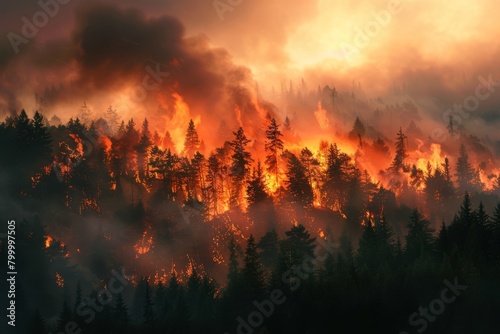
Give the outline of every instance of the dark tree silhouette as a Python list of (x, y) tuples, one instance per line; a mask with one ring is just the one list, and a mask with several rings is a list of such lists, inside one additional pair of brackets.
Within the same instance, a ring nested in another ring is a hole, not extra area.
[(397, 139), (395, 144), (396, 148), (396, 153), (393, 161), (391, 165), (390, 170), (395, 173), (398, 173), (402, 171), (406, 172), (408, 170), (408, 166), (405, 163), (406, 158), (408, 157), (407, 148), (407, 144), (406, 142), (407, 138), (402, 131), (401, 127), (397, 135)]
[(458, 187), (461, 192), (466, 191), (472, 191), (478, 189), (480, 181), (478, 181), (478, 177), (477, 173), (471, 165), (467, 151), (463, 143), (462, 143), (460, 147), (459, 156), (457, 160), (456, 171), (456, 175), (457, 179)]
[(193, 120), (191, 119), (188, 126), (185, 138), (184, 149), (184, 150), (189, 158), (192, 158), (195, 152), (199, 150), (200, 146), (200, 140), (194, 124)]
[(279, 129), (279, 126), (273, 117), (266, 131), (266, 136), (265, 149), (267, 153), (265, 162), (267, 166), (267, 170), (274, 176), (276, 184), (279, 184), (279, 165), (278, 161), (279, 157), (283, 151), (284, 146), (283, 142), (281, 138), (283, 136)]
[(408, 225), (408, 233), (406, 237), (406, 246), (405, 255), (410, 262), (420, 259), (425, 259), (425, 258), (433, 255), (433, 237), (432, 235), (434, 231), (430, 228), (430, 223), (421, 216), (417, 209), (414, 209), (410, 218)]
[(288, 157), (287, 162), (287, 169), (286, 173), (287, 179), (285, 182), (290, 198), (291, 202), (298, 204), (302, 207), (312, 207), (313, 195), (311, 186), (309, 183), (306, 173), (306, 168), (302, 164), (298, 158), (292, 153), (287, 152)]
[(354, 122), (352, 130), (349, 133), (349, 138), (352, 140), (357, 140), (359, 141), (359, 145), (362, 146), (362, 139), (365, 135), (366, 134), (366, 130), (364, 125), (358, 117), (357, 116)]
[(245, 252), (244, 265), (242, 273), (245, 286), (248, 294), (249, 300), (252, 300), (261, 298), (264, 292), (265, 283), (264, 278), (264, 273), (262, 265), (260, 261), (260, 257), (257, 250), (257, 246), (254, 238), (251, 234), (247, 241), (247, 246)]
[(248, 176), (250, 169), (250, 165), (253, 160), (250, 153), (247, 150), (247, 145), (252, 141), (246, 137), (242, 128), (240, 127), (237, 132), (233, 132), (235, 138), (230, 144), (232, 149), (230, 174), (232, 178), (232, 182), (233, 190), (231, 196), (231, 203), (233, 207), (239, 206), (242, 202), (243, 190), (244, 183)]

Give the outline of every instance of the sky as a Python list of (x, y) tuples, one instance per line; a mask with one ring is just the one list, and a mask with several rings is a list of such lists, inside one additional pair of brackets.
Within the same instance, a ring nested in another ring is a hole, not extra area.
[[(204, 0), (87, 1), (79, 0), (60, 0), (53, 16), (41, 24), (34, 36), (22, 40), (23, 17), (32, 22), (45, 3), (54, 5), (55, 1), (37, 1), (5, 1), (0, 4), (0, 108), (2, 115), (23, 108), (35, 109), (35, 93), (45, 98), (54, 111), (64, 108), (76, 108), (74, 100), (86, 100), (98, 110), (111, 103), (129, 115), (136, 109), (139, 89), (134, 90), (151, 70), (169, 72), (168, 77), (159, 78), (161, 86), (176, 87), (194, 114), (210, 108), (222, 110), (235, 101), (256, 101), (255, 86), (266, 101), (279, 106), (273, 94), (283, 82), (304, 80), (311, 88), (328, 85), (348, 90), (354, 81), (359, 83), (371, 98), (382, 97), (387, 100), (397, 99), (395, 92), (405, 98), (411, 98), (437, 123), (441, 122), (447, 109), (475, 95), (482, 78), (500, 83), (499, 58), (500, 2), (492, 0), (465, 1), (427, 0), (296, 0), (292, 1)], [(493, 137), (500, 118), (500, 93), (490, 86), (490, 93), (472, 112), (477, 133), (489, 132)], [(154, 95), (154, 103), (158, 104), (158, 93), (147, 90), (148, 98), (138, 101), (152, 109), (153, 102), (148, 103), (150, 96)], [(175, 100), (169, 91), (164, 105), (175, 105)]]

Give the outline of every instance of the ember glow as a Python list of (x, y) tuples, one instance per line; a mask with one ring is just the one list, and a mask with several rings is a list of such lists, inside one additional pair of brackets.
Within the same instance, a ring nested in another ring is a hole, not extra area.
[(49, 248), (51, 245), (53, 239), (51, 238), (53, 237), (47, 236), (45, 240), (45, 248)]
[[(463, 327), (476, 332), (499, 328), (484, 310), (498, 293), (500, 250), (500, 78), (499, 3), (494, 1), (389, 0), (205, 1), (73, 1), (63, 5), (57, 0), (44, 0), (38, 3), (12, 3), (0, 12), (0, 31), (6, 36), (0, 44), (0, 184), (1, 214), (19, 220), (19, 265), (39, 271), (38, 279), (18, 276), (29, 306), (27, 312), (40, 333), (64, 332), (69, 320), (88, 332), (120, 332), (234, 333), (330, 332), (420, 332), (432, 326), (446, 332)], [(435, 289), (456, 279), (468, 287), (457, 299), (464, 307), (446, 304), (447, 316), (417, 319), (411, 312), (443, 293)], [(109, 310), (87, 319), (76, 303), (104, 295), (111, 293)], [(256, 322), (254, 306), (260, 312), (272, 302), (273, 310)], [(113, 293), (118, 281), (125, 289)], [(470, 317), (470, 309), (483, 316)]]

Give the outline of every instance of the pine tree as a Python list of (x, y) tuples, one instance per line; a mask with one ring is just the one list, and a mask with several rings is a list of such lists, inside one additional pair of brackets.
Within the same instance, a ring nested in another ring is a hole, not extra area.
[(146, 117), (143, 122), (142, 128), (141, 135), (139, 142), (136, 146), (137, 156), (137, 161), (139, 176), (144, 179), (149, 174), (149, 170), (147, 161), (146, 161), (149, 149), (152, 144), (151, 138), (151, 134), (149, 130), (149, 125)]
[(240, 127), (237, 132), (232, 132), (235, 136), (234, 140), (230, 143), (233, 153), (231, 156), (231, 161), (230, 174), (232, 181), (231, 203), (233, 207), (239, 206), (242, 202), (242, 192), (244, 183), (248, 176), (250, 165), (253, 160), (250, 153), (246, 148), (251, 141), (245, 135), (242, 127)]
[(447, 128), (450, 135), (453, 139), (455, 136), (454, 118), (454, 117), (451, 113), (448, 118), (448, 123)]
[(443, 164), (442, 165), (444, 179), (440, 187), (441, 198), (446, 202), (450, 202), (454, 199), (455, 189), (453, 182), (451, 179), (451, 176), (449, 160), (450, 159), (446, 158)]
[(237, 253), (237, 246), (235, 242), (234, 237), (231, 237), (229, 245), (229, 251), (230, 253), (229, 258), (228, 273), (227, 277), (228, 281), (228, 289), (239, 284), (240, 272), (238, 266), (239, 268)]
[(131, 152), (134, 146), (137, 145), (140, 139), (140, 135), (138, 131), (136, 130), (135, 125), (133, 118), (131, 118), (128, 122), (125, 128), (125, 132), (122, 138), (121, 139), (123, 143), (123, 149), (126, 151), (123, 153), (127, 153)]
[(364, 136), (366, 132), (364, 125), (359, 118), (357, 116), (353, 125), (353, 129), (349, 132), (349, 138), (353, 140), (359, 140), (359, 144), (361, 145), (362, 143), (362, 139)]
[(314, 180), (315, 180), (319, 172), (318, 170), (319, 164), (318, 160), (314, 158), (314, 156), (312, 152), (306, 147), (301, 150), (300, 155), (300, 160), (306, 171), (306, 176), (310, 185), (312, 185)]
[(285, 183), (290, 196), (291, 203), (296, 203), (303, 207), (307, 208), (312, 206), (313, 202), (313, 193), (306, 174), (306, 170), (297, 157), (292, 153), (288, 153), (287, 169), (286, 173), (287, 179)]
[(430, 227), (430, 223), (421, 216), (417, 209), (414, 209), (410, 218), (410, 221), (408, 225), (408, 233), (406, 237), (406, 250), (405, 255), (410, 263), (418, 259), (422, 259), (432, 255), (433, 247), (433, 237), (432, 235), (433, 231)]
[[(104, 118), (106, 121), (111, 131), (110, 135), (116, 135), (116, 134), (120, 135), (119, 128), (120, 117), (119, 116), (116, 110), (111, 106), (109, 106), (106, 110), (104, 114)], [(122, 120), (122, 124), (124, 127), (124, 124)]]
[(270, 198), (266, 191), (266, 187), (264, 181), (262, 169), (260, 162), (259, 160), (255, 169), (254, 169), (251, 180), (249, 182), (246, 190), (249, 209), (249, 211), (260, 204), (267, 202)]
[(323, 190), (325, 199), (325, 203), (327, 207), (337, 210), (342, 210), (346, 204), (349, 191), (349, 187), (350, 177), (349, 173), (352, 168), (350, 164), (351, 158), (346, 154), (342, 152), (338, 149), (336, 143), (328, 147), (326, 160), (327, 162), (325, 176), (325, 180), (323, 186)]
[(262, 263), (266, 269), (271, 270), (277, 263), (279, 248), (279, 239), (278, 235), (274, 229), (271, 231), (266, 233), (258, 242), (257, 246), (260, 250), (260, 255)]
[(163, 148), (164, 149), (174, 149), (175, 147), (173, 140), (169, 131), (166, 131), (166, 132), (162, 139), (160, 147), (161, 145)]
[(194, 193), (192, 198), (198, 201), (200, 200), (205, 201), (205, 194), (203, 193), (206, 188), (206, 180), (205, 178), (207, 166), (207, 162), (203, 154), (197, 151), (191, 161), (192, 173), (193, 189)]
[(166, 152), (158, 148), (157, 146), (153, 146), (151, 150), (149, 161), (149, 166), (151, 167), (150, 172), (160, 175), (163, 182), (164, 188), (164, 192), (167, 198), (172, 198), (174, 194), (174, 187), (176, 182), (177, 170), (178, 165), (180, 160), (178, 156), (174, 154), (172, 154), (170, 149), (167, 149)]
[(184, 151), (188, 157), (192, 158), (195, 152), (199, 150), (200, 146), (200, 141), (193, 120), (191, 119), (188, 126), (185, 138), (184, 149)]
[(65, 332), (65, 328), (67, 323), (71, 321), (72, 321), (72, 314), (71, 309), (65, 299), (58, 319), (57, 325), (56, 327), (58, 332)]
[(84, 101), (78, 112), (77, 117), (81, 120), (82, 124), (86, 125), (87, 127), (90, 123), (92, 118), (92, 113), (91, 111), (86, 104), (86, 102)]
[(378, 260), (377, 243), (377, 238), (373, 222), (370, 220), (368, 220), (363, 227), (363, 231), (359, 243), (358, 253), (356, 259), (359, 266), (366, 269), (370, 271), (374, 271), (376, 269)]
[(247, 241), (247, 247), (245, 251), (244, 264), (242, 273), (244, 282), (249, 294), (251, 300), (257, 299), (263, 295), (265, 283), (264, 278), (264, 273), (253, 235), (250, 235)]
[(76, 291), (75, 303), (73, 311), (76, 315), (76, 311), (82, 302), (82, 291), (80, 281), (78, 281)]
[(114, 310), (114, 314), (116, 321), (119, 325), (120, 328), (127, 328), (128, 324), (130, 323), (130, 319), (128, 314), (128, 310), (122, 295), (120, 292), (117, 296), (117, 298)]
[(156, 318), (154, 312), (152, 299), (151, 294), (151, 289), (148, 281), (146, 281), (145, 284), (145, 295), (144, 312), (143, 316), (144, 320), (144, 324), (147, 328), (151, 328), (154, 324)]
[(459, 157), (457, 161), (456, 171), (456, 175), (459, 189), (462, 191), (469, 191), (474, 189), (475, 172), (470, 162), (469, 161), (469, 157), (463, 142), (460, 147)]
[(367, 194), (363, 190), (363, 184), (361, 172), (355, 165), (349, 165), (343, 182), (346, 186), (347, 190), (345, 194), (342, 194), (343, 198), (339, 203), (341, 205), (340, 209), (347, 215), (346, 221), (347, 225), (346, 227), (347, 231), (353, 235), (359, 235), (360, 229), (359, 222), (362, 218), (364, 210), (369, 201)]
[(221, 166), (218, 158), (216, 154), (212, 153), (209, 158), (207, 164), (207, 171), (206, 180), (207, 184), (206, 195), (206, 203), (208, 207), (208, 211), (210, 215), (214, 216), (218, 214), (218, 200), (221, 189), (222, 178), (221, 171)]
[(403, 262), (404, 254), (403, 247), (400, 239), (398, 235), (395, 248), (395, 264), (397, 269), (401, 269), (402, 265), (403, 267)]
[(489, 228), (492, 234), (492, 249), (493, 257), (496, 261), (500, 260), (500, 203), (498, 203), (495, 208), (494, 214), (490, 222), (490, 226)]
[(458, 215), (456, 215), (448, 229), (450, 241), (458, 247), (462, 251), (466, 241), (467, 235), (471, 226), (473, 222), (473, 212), (471, 206), (470, 196), (468, 192), (466, 192), (461, 206)]
[(389, 265), (392, 261), (394, 253), (394, 233), (391, 226), (387, 221), (384, 213), (382, 213), (378, 219), (376, 223), (374, 228), (377, 245), (377, 251), (380, 262), (384, 262)]
[(279, 130), (279, 126), (274, 118), (271, 121), (271, 122), (266, 131), (266, 136), (265, 149), (268, 154), (267, 154), (265, 162), (267, 166), (267, 170), (274, 176), (276, 185), (279, 185), (279, 166), (278, 159), (284, 148), (283, 142), (281, 138), (283, 135)]
[(405, 159), (408, 157), (406, 139), (407, 141), (407, 136), (404, 135), (401, 128), (397, 134), (397, 140), (395, 144), (396, 148), (396, 154), (394, 159), (390, 167), (390, 170), (395, 173), (398, 173), (402, 171), (407, 172), (408, 167), (405, 163)]
[(161, 140), (160, 135), (159, 135), (157, 130), (155, 130), (151, 139), (152, 145), (160, 145)]
[(199, 290), (200, 290), (202, 281), (197, 271), (194, 267), (192, 263), (191, 264), (191, 269), (192, 267), (191, 273), (188, 278), (187, 285), (187, 289), (188, 305), (194, 305), (197, 301)]
[(33, 129), (32, 127), (31, 150), (23, 152), (28, 155), (31, 159), (30, 161), (31, 169), (37, 175), (43, 175), (42, 172), (44, 168), (51, 164), (53, 160), (52, 153), (52, 140), (47, 127), (45, 118), (39, 113), (35, 112), (32, 123)]
[(289, 266), (302, 264), (302, 261), (307, 257), (314, 258), (314, 251), (315, 247), (314, 243), (316, 240), (316, 238), (312, 238), (310, 234), (302, 224), (298, 224), (297, 226), (293, 226), (290, 230), (285, 232), (285, 235), (288, 237), (281, 243), (285, 246), (282, 251), (285, 250), (284, 254), (288, 261)]
[(156, 293), (155, 291), (153, 303), (154, 307), (154, 311), (158, 316), (158, 323), (161, 327), (162, 326), (165, 319), (165, 314), (167, 309), (166, 300), (166, 293), (167, 291), (165, 286), (162, 281), (160, 281), (157, 286)]
[(440, 230), (438, 234), (438, 240), (437, 238), (438, 247), (441, 252), (441, 253), (446, 254), (450, 251), (450, 242), (449, 238), (448, 229), (443, 219), (441, 225)]
[(116, 132), (116, 138), (120, 139), (121, 138), (125, 135), (125, 124), (124, 120), (122, 120)]
[(480, 270), (484, 269), (484, 265), (490, 260), (490, 253), (491, 246), (489, 241), (491, 233), (490, 226), (490, 217), (486, 214), (483, 203), (481, 201), (477, 211), (473, 212), (472, 223), (468, 232), (466, 243), (466, 247), (469, 251), (469, 255), (471, 259)]
[(172, 303), (176, 300), (177, 300), (180, 293), (182, 293), (182, 287), (180, 284), (179, 279), (174, 269), (171, 273), (171, 276), (169, 280), (167, 289), (166, 294), (166, 298), (168, 303)]
[(472, 223), (473, 216), (472, 212), (470, 196), (468, 192), (466, 192), (464, 198), (463, 202), (460, 209), (459, 216), (460, 221), (462, 225), (468, 228)]

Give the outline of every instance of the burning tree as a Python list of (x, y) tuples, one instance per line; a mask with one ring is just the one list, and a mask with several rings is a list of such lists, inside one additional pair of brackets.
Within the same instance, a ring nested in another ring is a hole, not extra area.
[(142, 128), (141, 135), (139, 142), (135, 147), (137, 154), (137, 160), (138, 172), (139, 178), (143, 179), (146, 178), (149, 173), (149, 165), (147, 162), (147, 158), (150, 147), (152, 145), (151, 134), (149, 130), (149, 124), (146, 117), (143, 122)]
[(473, 167), (469, 160), (469, 156), (467, 151), (463, 143), (462, 143), (460, 147), (459, 154), (457, 161), (456, 170), (456, 174), (459, 190), (463, 192), (464, 191), (479, 190), (482, 188), (478, 173)]
[(274, 118), (273, 118), (266, 131), (266, 136), (265, 149), (268, 153), (265, 161), (267, 166), (267, 170), (274, 176), (274, 180), (275, 188), (279, 187), (279, 168), (278, 159), (284, 148), (283, 141), (281, 138), (283, 135), (279, 130), (279, 126)]
[(395, 144), (396, 148), (396, 154), (390, 168), (391, 171), (395, 173), (404, 172), (408, 172), (409, 170), (408, 166), (405, 163), (406, 158), (408, 157), (406, 141), (408, 137), (403, 134), (401, 127), (397, 134), (397, 140)]
[(248, 176), (250, 169), (250, 165), (253, 160), (250, 153), (246, 148), (251, 141), (245, 135), (242, 127), (240, 127), (237, 132), (233, 132), (235, 138), (230, 144), (233, 151), (230, 171), (230, 175), (232, 179), (231, 206), (234, 207), (240, 206), (243, 202), (243, 190), (244, 184)]
[(200, 146), (200, 141), (193, 120), (191, 119), (188, 126), (185, 138), (184, 149), (185, 152), (188, 157), (193, 157), (194, 153), (199, 150)]

